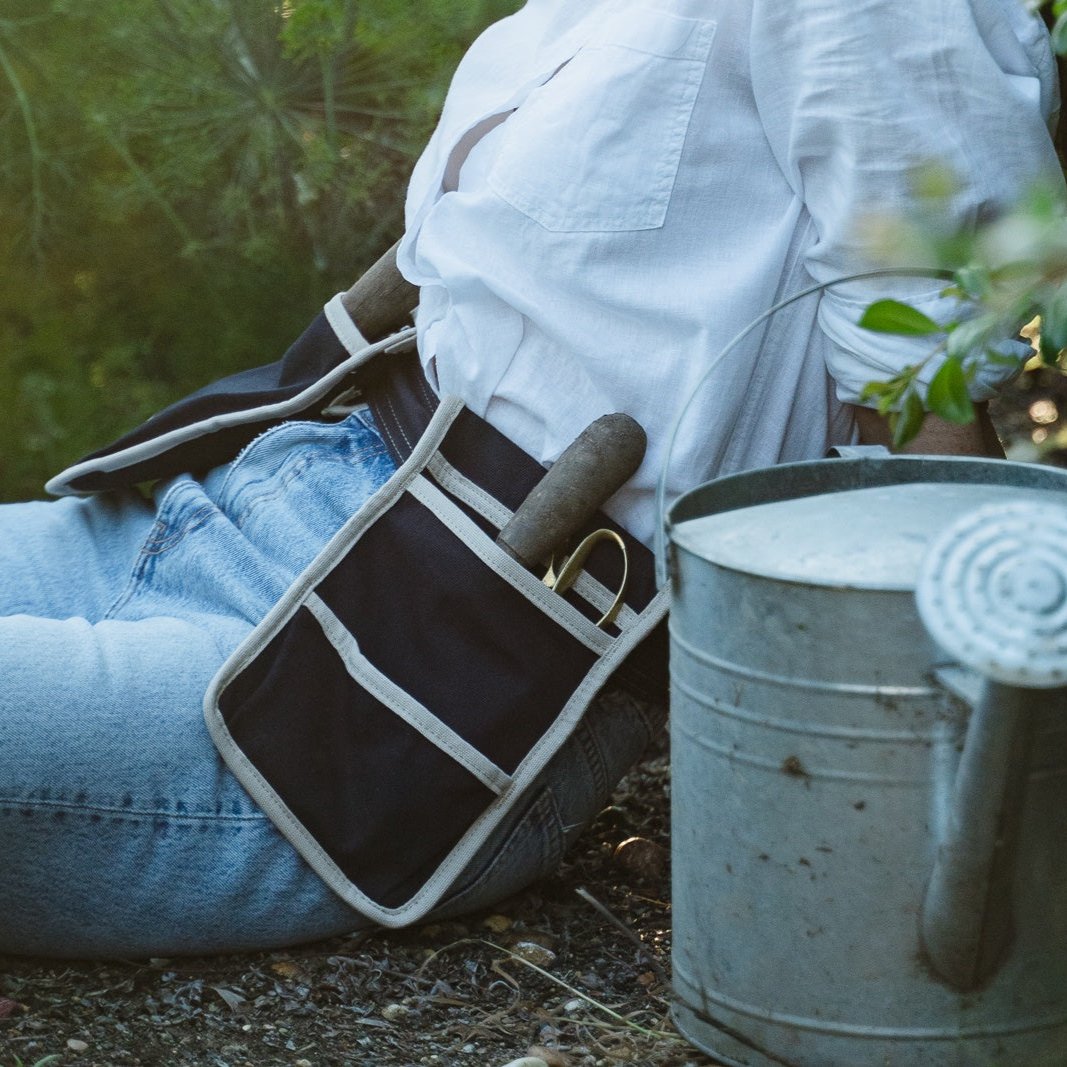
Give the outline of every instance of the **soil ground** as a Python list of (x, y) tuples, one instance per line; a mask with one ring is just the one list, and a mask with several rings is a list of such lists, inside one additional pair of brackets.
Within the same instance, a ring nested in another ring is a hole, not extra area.
[[(207, 959), (160, 959), (109, 963), (53, 962), (0, 958), (0, 1067), (188, 1067), (500, 1067), (520, 1057), (535, 1056), (550, 1067), (704, 1067), (714, 1063), (679, 1038), (670, 1021), (669, 770), (664, 740), (629, 775), (557, 875), (488, 913), (412, 931), (338, 940), (281, 952)], [(1048, 370), (1025, 374), (996, 409), (995, 417), (1013, 458), (1065, 464), (1067, 446), (1067, 379)]]

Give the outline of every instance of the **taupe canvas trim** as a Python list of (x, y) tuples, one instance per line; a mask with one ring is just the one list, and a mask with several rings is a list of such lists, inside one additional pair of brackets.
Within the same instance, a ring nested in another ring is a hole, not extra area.
[[(426, 470), (442, 488), (469, 507), (499, 530), (503, 528), (512, 516), (513, 512), (460, 472), (438, 452), (431, 458)], [(582, 571), (571, 587), (576, 594), (582, 597), (603, 615), (613, 606), (616, 594), (588, 573)], [(636, 621), (637, 613), (625, 603), (618, 613), (615, 622), (620, 630), (624, 630)]]
[(590, 650), (602, 656), (611, 646), (612, 638), (539, 580), (528, 570), (488, 539), (483, 531), (455, 504), (425, 477), (419, 477), (412, 480), (408, 491), (421, 503), (491, 569), (523, 594)]
[(504, 771), (376, 668), (362, 653), (355, 638), (318, 594), (310, 593), (303, 604), (316, 619), (352, 678), (430, 742), (467, 770), (492, 792), (499, 795), (511, 784), (511, 778)]
[(490, 494), (460, 472), (438, 452), (431, 457), (426, 470), (442, 488), (461, 501), (498, 529), (502, 529), (513, 515), (512, 511)]

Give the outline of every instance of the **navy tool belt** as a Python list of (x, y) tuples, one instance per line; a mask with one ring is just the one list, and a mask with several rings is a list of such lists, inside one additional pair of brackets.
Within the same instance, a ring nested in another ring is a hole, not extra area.
[(350, 518), (219, 671), (204, 698), (207, 723), (220, 753), (257, 803), (330, 887), (356, 910), (387, 926), (414, 923), (434, 908), (490, 835), (518, 806), (602, 688), (621, 688), (651, 703), (666, 704), (665, 594), (656, 591), (651, 552), (601, 513), (577, 537), (610, 528), (624, 541), (630, 562), (623, 606), (612, 623), (598, 627), (622, 580), (622, 557), (608, 545), (594, 549), (566, 593), (554, 592), (495, 543), (495, 536), (545, 473), (538, 463), (455, 398), (437, 399), (424, 380), (409, 332), (352, 354), (342, 341), (347, 315), (335, 299), (279, 362), (225, 379), (166, 409), (138, 429), (53, 479), (53, 492), (98, 491), (218, 465), (270, 425), (359, 399), (369, 404), (399, 468), (379, 492)]

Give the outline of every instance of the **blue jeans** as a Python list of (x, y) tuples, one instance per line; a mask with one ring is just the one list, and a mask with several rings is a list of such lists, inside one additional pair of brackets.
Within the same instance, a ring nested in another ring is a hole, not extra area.
[[(0, 513), (0, 953), (77, 957), (128, 957), (273, 948), (352, 931), (369, 924), (329, 890), (257, 808), (217, 755), (203, 723), (202, 696), (217, 669), (348, 516), (388, 479), (394, 467), (368, 412), (360, 410), (338, 424), (289, 422), (258, 437), (236, 460), (199, 480), (184, 475), (161, 487), (154, 505), (133, 494), (4, 506)], [(659, 711), (618, 696), (600, 701), (543, 775), (541, 785), (475, 858), (437, 914), (453, 914), (486, 906), (549, 872), (660, 723)]]

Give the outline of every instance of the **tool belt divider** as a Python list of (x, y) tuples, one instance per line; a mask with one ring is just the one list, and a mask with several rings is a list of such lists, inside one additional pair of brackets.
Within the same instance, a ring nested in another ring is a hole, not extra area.
[(577, 724), (594, 696), (665, 617), (666, 597), (655, 590), (650, 552), (623, 533), (639, 568), (621, 613), (604, 629), (595, 622), (613, 602), (621, 564), (608, 547), (594, 549), (586, 570), (561, 596), (495, 544), (496, 534), (544, 470), (456, 400), (445, 398), (390, 481), (342, 528), (217, 674), (204, 700), (207, 723), (221, 754), (257, 802), (322, 878), (351, 906), (385, 926), (409, 925), (433, 909), (492, 832), (524, 796)]

